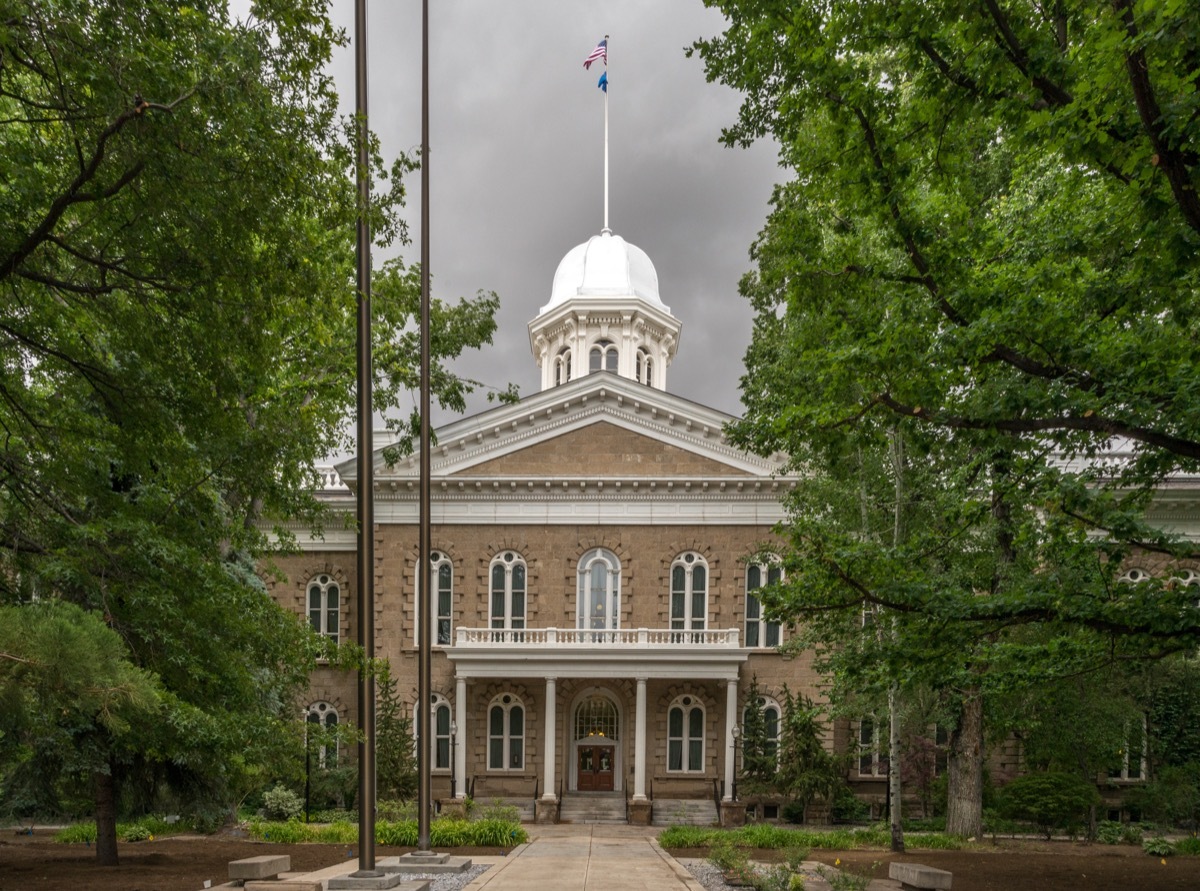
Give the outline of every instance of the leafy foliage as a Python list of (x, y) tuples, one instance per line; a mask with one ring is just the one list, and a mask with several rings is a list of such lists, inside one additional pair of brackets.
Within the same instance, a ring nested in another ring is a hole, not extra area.
[[(99, 860), (115, 863), (115, 811), (146, 809), (163, 795), (175, 796), (210, 823), (268, 780), (295, 770), (303, 748), (292, 710), (318, 646), (301, 623), (275, 606), (257, 569), (273, 521), (321, 520), (312, 494), (316, 462), (347, 444), (345, 418), (354, 403), (355, 306), (353, 234), (358, 215), (353, 121), (341, 120), (326, 65), (343, 36), (332, 27), (321, 0), (256, 3), (244, 19), (234, 19), (224, 3), (153, 0), (6, 0), (0, 20), (0, 150), (7, 166), (0, 197), (0, 497), (0, 605), (58, 598), (91, 612), (126, 644), (128, 665), (158, 687), (155, 704), (124, 729), (110, 715), (3, 710), (4, 783), (23, 808), (50, 811), (95, 789)], [(401, 404), (415, 374), (416, 272), (393, 260), (377, 272), (373, 297), (377, 410)], [(474, 382), (458, 380), (442, 363), (491, 338), (496, 298), (486, 294), (456, 305), (437, 302), (433, 335), (435, 399), (457, 408)], [(367, 212), (378, 247), (404, 238), (400, 209), (409, 158), (385, 167), (372, 137), (364, 176), (379, 185)], [(4, 677), (0, 694), (9, 704), (31, 704)], [(78, 655), (63, 649), (60, 656), (83, 669)]]
[(376, 675), (377, 702), (376, 725), (376, 784), (379, 797), (387, 799), (410, 799), (414, 796), (417, 780), (417, 766), (411, 720), (406, 713), (404, 704), (397, 692), (397, 683), (390, 670), (390, 664), (385, 661), (380, 663)]
[(1088, 809), (1100, 802), (1099, 793), (1091, 782), (1076, 775), (1049, 772), (1045, 773), (1032, 773), (1016, 778), (1001, 790), (1000, 811), (1007, 816), (1032, 821), (1049, 838), (1054, 829), (1067, 829), (1073, 832), (1087, 821)]

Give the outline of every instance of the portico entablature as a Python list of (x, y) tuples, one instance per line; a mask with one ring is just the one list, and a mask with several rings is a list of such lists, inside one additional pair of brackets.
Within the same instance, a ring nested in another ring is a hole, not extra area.
[(454, 663), (456, 676), (461, 679), (492, 678), (565, 678), (628, 677), (735, 681), (751, 650), (739, 646), (737, 629), (685, 632), (650, 629), (631, 629), (619, 631), (597, 631), (570, 629), (528, 629), (519, 632), (458, 628), (455, 645), (442, 651)]

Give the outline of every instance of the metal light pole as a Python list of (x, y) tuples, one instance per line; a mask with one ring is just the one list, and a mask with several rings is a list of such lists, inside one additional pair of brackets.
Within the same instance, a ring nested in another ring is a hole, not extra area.
[(373, 410), (371, 399), (372, 366), (371, 355), (371, 221), (368, 215), (371, 205), (371, 161), (367, 146), (367, 0), (354, 0), (354, 56), (355, 174), (358, 179), (359, 217), (355, 234), (358, 286), (358, 469), (359, 486), (358, 511), (359, 641), (364, 661), (359, 668), (359, 867), (356, 877), (371, 878), (381, 875), (374, 867), (374, 776), (376, 772), (376, 735), (374, 731), (374, 682), (370, 662), (374, 654), (374, 471), (371, 436)]
[(371, 188), (368, 146), (367, 97), (366, 0), (355, 0), (356, 134), (356, 173), (359, 206), (356, 233), (357, 315), (357, 580), (358, 584), (357, 615), (358, 641), (363, 651), (363, 664), (359, 667), (358, 688), (358, 710), (360, 737), (358, 748), (359, 782), (359, 870), (353, 875), (364, 878), (380, 876), (375, 867), (375, 708), (374, 681), (369, 662), (374, 654), (374, 545), (372, 401), (371, 298), (370, 282), (371, 240), (368, 215)]
[(733, 775), (730, 780), (731, 784), (731, 800), (737, 802), (737, 758), (740, 741), (742, 734), (742, 729), (740, 725), (735, 723), (731, 731), (733, 739), (733, 758), (734, 770)]
[[(422, 0), (422, 14), (421, 211), (420, 381), (420, 517), (417, 582), (420, 600), (418, 643), (419, 654), (418, 699), (421, 714), (428, 716), (431, 702), (431, 633), (434, 621), (432, 582), (430, 571), (431, 539), (430, 497), (431, 490), (430, 427), (430, 211), (428, 0)], [(431, 769), (431, 734), (418, 743), (418, 854), (430, 853)], [(427, 716), (420, 728), (428, 735), (431, 722)]]
[(451, 797), (457, 799), (456, 778), (456, 744), (457, 724), (452, 719), (449, 728), (450, 733), (451, 753), (450, 767), (451, 769)]

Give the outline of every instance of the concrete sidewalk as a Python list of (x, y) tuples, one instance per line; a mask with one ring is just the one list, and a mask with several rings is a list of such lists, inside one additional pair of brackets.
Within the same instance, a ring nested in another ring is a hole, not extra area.
[(656, 832), (647, 828), (618, 825), (558, 825), (528, 827), (531, 840), (505, 857), (475, 857), (475, 862), (493, 865), (467, 887), (467, 891), (526, 891), (530, 889), (553, 888), (557, 891), (608, 891), (614, 888), (645, 891), (703, 891), (702, 886), (679, 863), (662, 851), (655, 840)]

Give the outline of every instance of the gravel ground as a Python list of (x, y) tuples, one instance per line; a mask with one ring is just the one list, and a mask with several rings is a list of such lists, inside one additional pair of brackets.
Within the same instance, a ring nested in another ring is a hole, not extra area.
[(406, 879), (431, 879), (432, 883), (430, 887), (431, 891), (460, 891), (488, 869), (490, 865), (475, 865), (461, 873), (445, 874), (447, 873), (406, 874)]
[[(742, 889), (735, 889), (724, 881), (721, 871), (706, 860), (694, 859), (679, 859), (679, 861), (700, 884), (708, 891), (742, 891)], [(817, 871), (817, 863), (805, 863), (801, 873), (807, 890), (812, 891), (821, 891), (830, 887), (826, 878)], [(823, 867), (829, 873), (837, 872), (830, 867)]]

